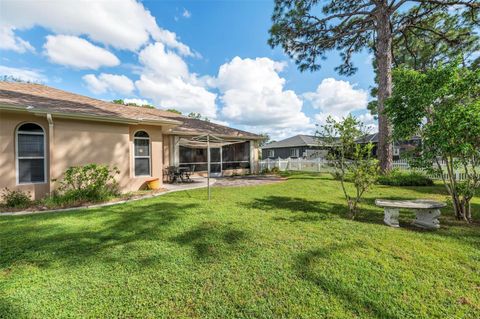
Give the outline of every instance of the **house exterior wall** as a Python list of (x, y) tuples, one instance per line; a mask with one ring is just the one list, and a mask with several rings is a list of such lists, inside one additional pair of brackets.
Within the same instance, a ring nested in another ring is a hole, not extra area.
[[(266, 158), (274, 159), (278, 158), (285, 159), (290, 157), (290, 151), (293, 149), (299, 149), (299, 157), (302, 157), (304, 152), (308, 149), (315, 150), (320, 150), (324, 148), (320, 147), (313, 147), (303, 146), (300, 146), (296, 147), (292, 147), (276, 148), (262, 149), (262, 159), (268, 159)], [(268, 157), (270, 149), (274, 151), (274, 156), (272, 157)]]
[[(71, 166), (85, 165), (90, 163), (105, 164), (111, 167), (116, 166), (120, 171), (117, 179), (121, 192), (136, 191), (148, 180), (154, 178), (162, 179), (163, 157), (163, 136), (160, 126), (150, 126), (119, 124), (111, 123), (61, 119), (53, 118), (53, 126), (49, 124), (45, 116), (37, 116), (25, 113), (19, 113), (0, 111), (0, 188), (17, 189), (30, 192), (33, 198), (38, 199), (55, 189), (56, 185), (52, 180), (61, 178), (64, 171)], [(16, 178), (16, 164), (15, 131), (17, 127), (27, 121), (41, 125), (45, 131), (47, 156), (46, 160), (47, 170), (47, 182), (40, 184), (27, 184), (17, 185)], [(150, 135), (151, 165), (151, 177), (134, 177), (133, 134), (139, 130), (145, 130)]]
[[(394, 142), (393, 146), (394, 150), (393, 160), (399, 160), (408, 153), (420, 148), (421, 146), (421, 140), (419, 139), (412, 139), (406, 141)], [(372, 156), (377, 157), (378, 155), (378, 143), (374, 141), (373, 145), (374, 145), (372, 149)], [(398, 153), (395, 154), (395, 149)]]

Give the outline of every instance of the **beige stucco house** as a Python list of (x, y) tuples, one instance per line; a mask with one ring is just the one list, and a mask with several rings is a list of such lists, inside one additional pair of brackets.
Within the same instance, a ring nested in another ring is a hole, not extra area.
[(56, 188), (54, 180), (61, 178), (62, 174), (68, 167), (92, 163), (105, 164), (117, 167), (120, 171), (118, 178), (120, 189), (125, 192), (137, 190), (143, 186), (148, 179), (159, 178), (162, 182), (164, 169), (168, 166), (188, 166), (201, 175), (207, 168), (206, 146), (191, 140), (199, 136), (209, 134), (229, 143), (214, 144), (211, 153), (211, 171), (217, 175), (239, 174), (254, 171), (257, 166), (259, 135), (157, 109), (120, 105), (99, 100), (38, 84), (5, 82), (0, 80), (0, 188), (19, 189), (30, 192), (37, 200)]

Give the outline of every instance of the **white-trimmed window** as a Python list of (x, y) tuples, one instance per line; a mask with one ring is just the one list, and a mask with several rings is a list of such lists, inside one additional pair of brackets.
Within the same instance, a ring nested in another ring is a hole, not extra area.
[(272, 149), (268, 150), (267, 151), (268, 155), (266, 156), (269, 157), (273, 158), (274, 156), (274, 150)]
[(297, 148), (294, 148), (290, 149), (290, 157), (299, 157), (299, 149)]
[(17, 128), (16, 135), (17, 184), (21, 184), (46, 183), (46, 160), (45, 137), (45, 133), (42, 127), (37, 124), (31, 123), (25, 123)]
[(134, 170), (135, 176), (151, 176), (150, 168), (151, 164), (150, 147), (150, 139), (148, 134), (144, 131), (139, 131), (134, 134)]
[(393, 155), (395, 156), (399, 156), (400, 154), (400, 148), (398, 147), (393, 147)]

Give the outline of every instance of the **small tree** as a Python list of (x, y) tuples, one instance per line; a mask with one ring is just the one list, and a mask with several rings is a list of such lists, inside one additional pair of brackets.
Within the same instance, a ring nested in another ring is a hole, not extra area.
[(176, 113), (177, 114), (182, 115), (182, 112), (176, 109), (170, 108), (165, 111), (167, 111), (172, 113)]
[(262, 136), (262, 140), (261, 138), (259, 145), (261, 147), (266, 145), (271, 142), (272, 142), (270, 135), (267, 133), (261, 133), (258, 135)]
[(210, 122), (210, 119), (207, 117), (202, 116), (202, 114), (200, 113), (195, 112), (191, 112), (186, 116), (193, 119), (203, 120), (204, 121)]
[[(373, 143), (363, 144), (357, 142), (367, 134), (363, 124), (358, 121), (355, 117), (349, 115), (341, 121), (337, 121), (329, 117), (326, 124), (322, 126), (322, 130), (318, 133), (332, 148), (328, 156), (330, 164), (333, 168), (335, 177), (339, 179), (341, 184), (342, 190), (347, 201), (352, 220), (355, 218), (358, 212), (358, 206), (365, 192), (376, 182), (379, 171), (378, 161), (372, 155)], [(352, 182), (355, 188), (355, 192), (351, 194), (346, 185), (347, 180)]]
[[(470, 201), (480, 186), (480, 70), (473, 70), (463, 67), (459, 67), (456, 61), (449, 64), (424, 72), (402, 69), (394, 70), (394, 89), (392, 97), (388, 102), (387, 111), (394, 125), (394, 136), (398, 139), (403, 139), (418, 135), (422, 137), (422, 147), (420, 152), (416, 152), (410, 159), (411, 165), (441, 176), (451, 198), (456, 217), (470, 222), (472, 218)], [(461, 171), (465, 178), (460, 181), (455, 171)]]

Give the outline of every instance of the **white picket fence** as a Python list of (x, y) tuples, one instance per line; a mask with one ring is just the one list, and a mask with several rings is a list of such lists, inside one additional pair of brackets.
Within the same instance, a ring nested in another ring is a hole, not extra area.
[(327, 160), (321, 158), (313, 159), (294, 158), (282, 159), (267, 159), (259, 161), (260, 171), (269, 170), (275, 167), (282, 171), (296, 171), (319, 172), (327, 172), (331, 171), (331, 167), (329, 167)]
[[(277, 158), (279, 159), (270, 159), (260, 160), (259, 163), (260, 171), (270, 170), (275, 167), (282, 171), (294, 171), (317, 172), (331, 172), (332, 168), (328, 164), (328, 160), (321, 158), (313, 159), (293, 158), (283, 159)], [(410, 167), (410, 166), (406, 160), (398, 160), (393, 162), (393, 167), (398, 170), (407, 172), (416, 171), (420, 171)], [(457, 180), (464, 180), (466, 176), (464, 172), (456, 171), (455, 174)], [(434, 179), (440, 180), (442, 179), (441, 175), (433, 174), (425, 174)]]

